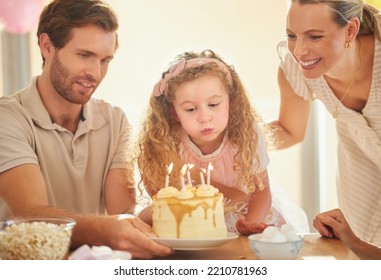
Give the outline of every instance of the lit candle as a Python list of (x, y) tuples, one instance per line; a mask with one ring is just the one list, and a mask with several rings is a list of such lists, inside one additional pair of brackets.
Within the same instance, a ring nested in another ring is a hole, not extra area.
[(194, 167), (194, 164), (189, 164), (188, 162), (187, 167), (188, 167), (187, 170), (187, 175), (188, 185), (192, 186), (192, 183), (190, 175), (190, 169)]
[(210, 173), (212, 169), (213, 171), (213, 167), (211, 163), (208, 164), (207, 177), (207, 186), (211, 185), (210, 184)]
[(205, 169), (201, 168), (200, 176), (201, 182), (202, 187), (205, 188), (205, 186), (204, 173), (207, 171)]
[(185, 181), (184, 176), (186, 172), (187, 166), (188, 165), (184, 164), (181, 170), (181, 175), (180, 177), (182, 189), (181, 189), (184, 193), (186, 189), (185, 188)]
[(169, 187), (169, 175), (171, 172), (173, 168), (173, 163), (169, 163), (171, 164), (167, 167), (167, 173), (165, 179), (165, 187)]

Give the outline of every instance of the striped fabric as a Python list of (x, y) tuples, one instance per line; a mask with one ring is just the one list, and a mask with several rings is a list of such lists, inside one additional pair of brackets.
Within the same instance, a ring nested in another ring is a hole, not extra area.
[(371, 91), (365, 108), (359, 113), (346, 107), (338, 100), (329, 87), (324, 78), (320, 78), (312, 80), (305, 80), (298, 68), (297, 64), (287, 50), (287, 42), (279, 42), (278, 49), (282, 67), (287, 79), (297, 94), (305, 99), (320, 99), (331, 114), (337, 105), (340, 113), (336, 121), (337, 132), (339, 141), (338, 146), (338, 158), (339, 170), (337, 182), (339, 206), (342, 210), (356, 234), (367, 241), (381, 246), (381, 42), (375, 40), (375, 53)]

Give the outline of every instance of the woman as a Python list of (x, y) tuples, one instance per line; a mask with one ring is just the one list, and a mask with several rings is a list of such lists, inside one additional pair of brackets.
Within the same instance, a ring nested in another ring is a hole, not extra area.
[(281, 61), (278, 77), (281, 94), (281, 103), (279, 119), (271, 124), (276, 128), (275, 132), (280, 144), (279, 148), (286, 148), (303, 140), (306, 131), (312, 100), (319, 98), (336, 121), (339, 142), (338, 149), (339, 175), (338, 180), (338, 194), (339, 204), (353, 230), (360, 238), (378, 245), (381, 245), (381, 88), (381, 56), (380, 15), (375, 15), (380, 11), (360, 0), (292, 0), (287, 17), (287, 42), (281, 42), (277, 48)]

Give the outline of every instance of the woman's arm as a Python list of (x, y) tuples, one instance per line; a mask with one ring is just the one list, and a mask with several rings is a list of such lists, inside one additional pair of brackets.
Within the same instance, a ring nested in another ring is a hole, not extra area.
[(305, 100), (301, 97), (297, 95), (285, 77), (283, 70), (279, 67), (278, 74), (278, 82), (281, 96), (279, 116), (278, 120), (272, 122), (268, 124), (274, 131), (274, 135), (278, 149), (287, 148), (302, 141), (304, 138), (308, 124), (311, 105), (311, 101)]
[(374, 245), (366, 242), (357, 237), (354, 233), (350, 227), (343, 214), (340, 209), (334, 209), (317, 215), (313, 222), (314, 227), (317, 229), (322, 236), (331, 237), (335, 237), (339, 239), (357, 255), (362, 259), (381, 259), (381, 248)]

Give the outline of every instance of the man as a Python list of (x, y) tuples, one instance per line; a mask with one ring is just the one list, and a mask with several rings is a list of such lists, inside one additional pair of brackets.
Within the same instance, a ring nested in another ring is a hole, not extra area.
[(167, 255), (171, 253), (170, 249), (155, 242), (148, 236), (152, 234), (151, 228), (137, 218), (123, 219), (117, 214), (133, 212), (135, 204), (135, 193), (131, 158), (128, 154), (130, 137), (130, 126), (123, 111), (102, 101), (90, 98), (105, 76), (118, 45), (117, 36), (118, 21), (110, 7), (100, 0), (55, 0), (45, 7), (41, 15), (37, 33), (43, 64), (42, 74), (34, 79), (30, 86), (11, 96), (0, 98), (0, 198), (0, 217), (4, 218), (10, 215), (17, 216), (66, 216), (77, 220), (73, 233), (72, 244), (74, 248), (83, 244), (96, 245), (106, 245), (116, 249), (130, 251), (136, 258), (150, 258), (155, 255)]

